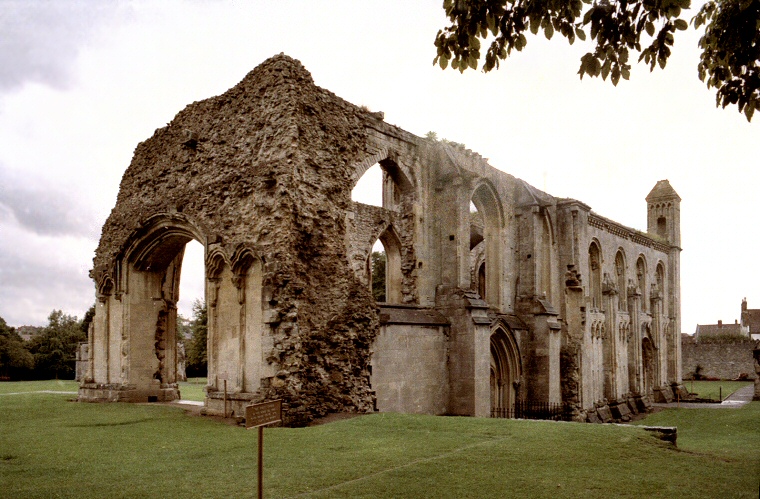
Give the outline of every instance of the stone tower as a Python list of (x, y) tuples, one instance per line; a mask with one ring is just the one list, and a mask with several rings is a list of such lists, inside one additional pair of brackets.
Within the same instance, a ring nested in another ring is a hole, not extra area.
[(680, 257), (681, 247), (680, 224), (680, 198), (667, 179), (658, 181), (646, 198), (648, 213), (647, 231), (666, 240), (671, 249), (668, 254), (667, 271), (666, 275), (662, 276), (662, 283), (658, 283), (663, 305), (662, 313), (664, 326), (661, 330), (663, 345), (667, 345), (667, 353), (661, 348), (660, 355), (667, 354), (667, 358), (661, 358), (663, 380), (667, 376), (668, 381), (675, 386), (680, 385), (682, 368), (681, 363), (680, 340), (681, 312), (680, 289)]
[(674, 189), (673, 189), (668, 180), (660, 180), (650, 192), (646, 198), (648, 206), (648, 215), (647, 232), (651, 234), (655, 234), (665, 239), (672, 245), (680, 247), (680, 203), (681, 199)]

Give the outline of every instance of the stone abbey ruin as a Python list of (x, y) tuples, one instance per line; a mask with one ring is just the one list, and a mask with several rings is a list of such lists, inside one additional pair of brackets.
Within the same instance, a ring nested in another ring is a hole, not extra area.
[[(225, 94), (188, 105), (166, 126), (138, 146), (122, 180), (117, 202), (104, 226), (91, 273), (99, 302), (89, 334), (90, 363), (78, 394), (83, 401), (168, 401), (178, 398), (176, 309), (184, 245), (194, 238), (205, 247), (206, 301), (208, 308), (208, 358), (207, 413), (222, 414), (224, 383), (233, 414), (242, 415), (246, 405), (264, 400), (283, 399), (287, 424), (300, 425), (327, 413), (380, 411), (486, 416), (524, 401), (563, 403), (576, 421), (620, 419), (682, 389), (680, 341), (680, 198), (666, 180), (659, 180), (647, 197), (648, 232), (636, 231), (596, 214), (582, 201), (553, 197), (494, 167), (476, 153), (413, 135), (315, 85), (309, 72), (297, 61), (280, 54), (262, 63)], [(378, 163), (383, 171), (383, 207), (370, 206), (351, 201), (352, 188), (369, 168)], [(378, 238), (386, 249), (386, 303), (376, 303), (371, 293), (369, 255)]]

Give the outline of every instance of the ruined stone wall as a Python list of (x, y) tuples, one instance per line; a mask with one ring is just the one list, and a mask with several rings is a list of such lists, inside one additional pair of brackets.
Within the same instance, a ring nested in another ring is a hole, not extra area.
[[(377, 332), (377, 315), (370, 293), (350, 269), (344, 243), (346, 235), (345, 213), (349, 206), (355, 166), (367, 156), (367, 122), (378, 121), (374, 116), (314, 85), (310, 74), (296, 61), (282, 54), (263, 63), (225, 94), (190, 105), (136, 149), (133, 160), (122, 179), (117, 204), (104, 226), (91, 275), (98, 283), (111, 282), (120, 287), (116, 266), (151, 216), (176, 214), (186, 221), (202, 244), (220, 246), (229, 258), (241, 245), (250, 248), (263, 262), (263, 285), (267, 295), (268, 320), (274, 348), (266, 358), (280, 368), (261, 396), (285, 399), (288, 423), (300, 424), (328, 411), (369, 410), (372, 404), (367, 378), (369, 347)], [(111, 285), (101, 286), (101, 292), (112, 292)]]
[(701, 366), (700, 374), (705, 377), (726, 380), (736, 379), (743, 374), (748, 376), (748, 379), (755, 379), (755, 373), (753, 351), (755, 344), (753, 340), (740, 340), (733, 342), (712, 343), (708, 342), (697, 342), (689, 335), (681, 340), (683, 368), (683, 378), (688, 380), (696, 370), (697, 366)]

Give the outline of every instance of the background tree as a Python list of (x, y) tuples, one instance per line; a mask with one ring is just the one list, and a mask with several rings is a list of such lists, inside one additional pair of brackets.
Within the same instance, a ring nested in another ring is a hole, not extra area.
[(207, 311), (206, 304), (200, 300), (196, 299), (193, 304), (193, 317), (189, 324), (190, 336), (186, 343), (186, 372), (188, 377), (205, 377), (207, 374)]
[(376, 302), (386, 302), (386, 256), (385, 252), (379, 252), (373, 251), (371, 254), (372, 289), (373, 296)]
[(43, 333), (30, 341), (29, 350), (34, 357), (34, 363), (35, 377), (41, 378), (74, 379), (76, 352), (80, 342), (86, 341), (86, 335), (82, 330), (82, 323), (74, 316), (64, 314), (59, 310), (53, 310), (48, 318), (48, 324), (44, 329)]
[(89, 331), (89, 324), (93, 321), (95, 314), (95, 304), (93, 304), (86, 312), (81, 322), (81, 326), (80, 328), (85, 335), (87, 335)]
[(25, 347), (24, 341), (14, 328), (10, 327), (2, 317), (0, 317), (0, 379), (22, 379), (34, 366), (34, 360), (32, 355)]
[[(482, 67), (484, 73), (494, 69), (515, 50), (520, 51), (527, 45), (526, 31), (536, 34), (541, 30), (548, 40), (557, 32), (573, 44), (576, 38), (584, 40), (588, 37), (595, 42), (594, 50), (582, 56), (578, 73), (582, 79), (583, 75), (609, 77), (613, 85), (630, 76), (629, 52), (636, 52), (652, 71), (657, 65), (664, 68), (671, 53), (675, 31), (688, 29), (687, 21), (681, 18), (682, 10), (690, 8), (690, 0), (602, 0), (598, 1), (584, 0), (444, 0), (443, 8), (452, 24), (438, 32), (435, 39), (437, 54), (434, 60), (443, 69), (449, 66), (462, 72), (469, 68), (476, 69), (481, 61), (481, 40), (490, 41)], [(760, 108), (760, 0), (713, 0), (706, 3), (692, 21), (696, 28), (706, 24), (705, 33), (699, 43), (702, 53), (698, 69), (700, 79), (717, 90), (716, 103), (724, 107), (733, 103), (750, 121), (755, 110)]]

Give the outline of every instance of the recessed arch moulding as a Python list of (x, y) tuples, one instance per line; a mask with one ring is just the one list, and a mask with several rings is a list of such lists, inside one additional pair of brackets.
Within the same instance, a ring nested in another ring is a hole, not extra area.
[(366, 411), (372, 404), (367, 371), (369, 347), (377, 330), (377, 313), (370, 294), (346, 263), (346, 220), (355, 168), (368, 156), (366, 122), (377, 118), (315, 86), (310, 75), (298, 62), (282, 55), (264, 62), (225, 94), (190, 105), (149, 139), (139, 144), (122, 180), (116, 204), (104, 226), (91, 273), (97, 285), (98, 301), (95, 324), (90, 332), (92, 355), (88, 375), (80, 390), (81, 400), (172, 400), (179, 395), (173, 372), (177, 358), (172, 346), (182, 251), (186, 242), (194, 238), (206, 247), (206, 297), (209, 310), (209, 378), (207, 403), (209, 412), (221, 412), (223, 384), (226, 380), (231, 410), (238, 414), (252, 400), (280, 397), (287, 403), (289, 422), (296, 424), (324, 412), (342, 410)]
[[(78, 396), (83, 401), (156, 401), (178, 399), (176, 313), (184, 245), (193, 238), (204, 246), (208, 337), (207, 413), (243, 415), (246, 404), (283, 398), (286, 424), (299, 425), (331, 412), (393, 411), (482, 416), (520, 400), (569, 403), (580, 420), (609, 403), (624, 404), (631, 395), (645, 397), (680, 382), (680, 351), (673, 342), (679, 323), (677, 220), (677, 196), (666, 181), (650, 193), (650, 203), (671, 203), (661, 235), (642, 234), (599, 217), (579, 201), (555, 198), (493, 167), (480, 155), (459, 147), (418, 137), (383, 121), (383, 115), (352, 104), (315, 85), (309, 72), (297, 61), (282, 54), (265, 61), (225, 94), (191, 104), (139, 146), (123, 177), (115, 206), (104, 225), (91, 274), (97, 289), (96, 315), (89, 332), (89, 365)], [(660, 289), (626, 293), (627, 301), (589, 289), (589, 244), (598, 240), (598, 272), (619, 276), (618, 282), (656, 283), (660, 261)], [(383, 171), (381, 208), (351, 201), (351, 191), (365, 171), (378, 162)], [(378, 238), (387, 248), (386, 303), (373, 302), (367, 259)], [(642, 362), (640, 332), (643, 324), (653, 324), (651, 363)], [(492, 339), (495, 332), (511, 354), (493, 356)], [(622, 268), (613, 267), (618, 248), (626, 255)], [(606, 336), (593, 332), (590, 324), (605, 324)], [(615, 371), (605, 379), (602, 370), (609, 366)], [(508, 390), (495, 393), (499, 379)]]

